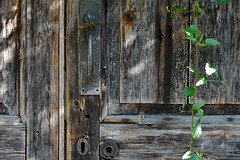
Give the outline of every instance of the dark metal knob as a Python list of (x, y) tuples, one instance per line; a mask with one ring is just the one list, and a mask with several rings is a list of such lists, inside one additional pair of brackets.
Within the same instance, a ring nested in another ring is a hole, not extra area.
[(117, 155), (119, 151), (118, 147), (115, 142), (108, 141), (104, 143), (103, 143), (100, 148), (100, 154), (101, 158), (107, 159), (111, 159), (117, 156)]

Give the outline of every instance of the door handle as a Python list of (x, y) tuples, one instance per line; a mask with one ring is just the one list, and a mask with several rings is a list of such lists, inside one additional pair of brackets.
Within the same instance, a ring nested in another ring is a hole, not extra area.
[(102, 19), (101, 16), (102, 12), (102, 6), (99, 0), (95, 1), (96, 0), (81, 0), (80, 5), (80, 12), (78, 24), (78, 29), (79, 27), (78, 34), (79, 41), (78, 48), (79, 46), (78, 53), (78, 75), (80, 84), (78, 89), (79, 89), (81, 95), (100, 95), (101, 91), (101, 68), (100, 70), (101, 64), (101, 27), (100, 23)]
[(84, 26), (80, 26), (80, 28), (86, 28), (88, 37), (87, 35), (88, 40), (87, 49), (87, 59), (88, 81), (90, 83), (92, 83), (94, 78), (93, 73), (93, 37), (94, 27), (100, 25), (99, 23), (95, 23), (96, 21), (96, 17), (91, 9), (89, 10), (88, 10), (84, 17)]

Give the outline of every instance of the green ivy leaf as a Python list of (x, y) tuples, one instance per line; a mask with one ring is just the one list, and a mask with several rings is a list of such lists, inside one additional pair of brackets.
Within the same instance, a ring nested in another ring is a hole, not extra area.
[(204, 145), (205, 144), (202, 144), (199, 154), (201, 155), (203, 153)]
[(170, 11), (167, 7), (166, 9), (166, 12), (169, 13), (170, 13)]
[(199, 42), (200, 44), (203, 39), (203, 36), (205, 35), (202, 34), (199, 40)]
[(192, 131), (192, 135), (194, 139), (199, 139), (197, 138), (201, 137), (202, 133), (201, 124), (200, 120), (202, 119), (200, 118), (195, 125)]
[(206, 73), (206, 77), (207, 77), (213, 74), (214, 73), (216, 73), (217, 69), (216, 67), (211, 65), (210, 63), (206, 63), (205, 68)]
[(208, 81), (204, 78), (206, 77), (200, 77), (196, 84), (196, 86), (198, 86), (206, 84)]
[(203, 116), (203, 110), (202, 109), (198, 109), (198, 113), (201, 119)]
[(171, 8), (171, 9), (177, 6), (179, 4), (174, 4)]
[(191, 158), (191, 160), (197, 160), (198, 158), (197, 154), (193, 154)]
[(198, 13), (202, 13), (203, 12), (201, 8), (198, 8)]
[(195, 38), (188, 36), (190, 37), (186, 37), (182, 38), (185, 39), (195, 42), (197, 42)]
[(205, 40), (205, 44), (210, 45), (220, 45), (221, 43), (214, 39), (210, 38), (209, 38)]
[(217, 72), (214, 72), (214, 74), (218, 77), (219, 76)]
[(182, 106), (183, 111), (187, 103), (188, 98), (187, 100), (187, 97)]
[(227, 82), (225, 81), (221, 81), (222, 84), (226, 87), (227, 87)]
[(210, 0), (213, 2), (221, 3), (225, 3), (230, 4), (228, 1), (224, 0)]
[(194, 109), (199, 109), (205, 105), (205, 103), (203, 102), (200, 102), (193, 104), (193, 106)]
[(187, 68), (192, 72), (196, 74), (197, 73), (192, 67), (188, 66), (185, 68)]
[(176, 19), (174, 14), (172, 14), (170, 15), (173, 20), (177, 20)]
[(175, 9), (185, 12), (187, 11), (185, 9), (181, 7), (178, 7)]
[(191, 25), (191, 26), (184, 30), (184, 32), (186, 32), (189, 36), (189, 32), (191, 34), (196, 34), (196, 36), (202, 35), (197, 31), (197, 26), (195, 25)]
[(185, 87), (184, 92), (184, 94), (191, 97), (192, 96), (194, 96), (195, 89), (192, 87)]

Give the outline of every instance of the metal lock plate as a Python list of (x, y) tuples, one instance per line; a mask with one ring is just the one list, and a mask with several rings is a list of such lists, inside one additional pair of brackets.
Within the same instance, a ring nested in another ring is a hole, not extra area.
[(101, 39), (101, 27), (100, 23), (101, 19), (101, 1), (99, 0), (81, 0), (80, 3), (80, 38), (79, 47), (80, 49), (78, 54), (79, 60), (78, 68), (80, 73), (78, 73), (80, 82), (79, 88), (81, 95), (100, 95), (101, 91), (100, 88), (100, 69), (101, 63), (100, 65), (101, 53), (100, 41)]

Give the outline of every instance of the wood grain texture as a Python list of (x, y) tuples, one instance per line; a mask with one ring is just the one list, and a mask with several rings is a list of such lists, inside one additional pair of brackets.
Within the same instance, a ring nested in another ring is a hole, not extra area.
[[(78, 57), (80, 50), (81, 41), (80, 40), (80, 34), (84, 34), (82, 30), (78, 26), (80, 23), (80, 1), (76, 0), (67, 0), (66, 17), (66, 159), (69, 160), (91, 159), (93, 160), (98, 159), (99, 139), (99, 130), (100, 104), (100, 96), (82, 96), (79, 87), (81, 83), (79, 73), (80, 75), (80, 69), (78, 64), (80, 63), (80, 57)], [(89, 150), (86, 155), (80, 155), (77, 150), (77, 143), (80, 138), (86, 138), (89, 144)]]
[[(179, 74), (179, 69), (183, 69), (187, 64), (188, 56), (188, 46), (187, 42), (181, 41), (181, 32), (179, 33), (188, 22), (188, 15), (181, 16), (178, 21), (173, 21), (168, 14), (165, 13), (166, 6), (171, 6), (172, 2), (156, 1), (131, 1), (130, 5), (135, 11), (135, 19), (129, 31), (128, 35), (126, 35), (123, 28), (121, 60), (120, 65), (121, 65), (120, 84), (121, 88), (120, 93), (121, 93), (120, 100), (121, 103), (170, 103), (180, 103), (183, 98), (182, 90), (187, 82), (186, 76), (183, 74)], [(188, 6), (188, 1), (179, 1), (180, 5)], [(123, 2), (123, 12), (126, 11)], [(187, 73), (185, 69), (183, 72)]]
[(23, 120), (26, 124), (27, 130), (26, 151), (27, 159), (58, 159), (59, 152), (58, 152), (59, 118), (58, 114), (59, 112), (59, 27), (59, 10), (60, 0), (55, 0), (51, 1), (45, 0), (38, 0), (32, 1), (28, 0), (26, 1), (22, 1), (21, 8), (22, 8), (21, 15), (21, 27), (22, 25), (21, 36), (20, 67), (20, 97), (21, 115)]
[(0, 43), (0, 70), (1, 68), (0, 75), (0, 100), (2, 105), (0, 105), (0, 115), (1, 113), (10, 114), (18, 114), (18, 109), (17, 105), (18, 101), (18, 62), (19, 40), (19, 27), (18, 23), (19, 9), (19, 5), (17, 0), (4, 0), (0, 2), (1, 7), (0, 16), (1, 21), (0, 28), (0, 36), (1, 34)]
[(65, 0), (59, 0), (60, 4), (59, 21), (60, 26), (59, 41), (59, 155), (58, 160), (64, 160), (65, 158), (65, 85), (65, 61), (65, 3), (66, 5)]
[(25, 158), (25, 142), (26, 138), (25, 136), (26, 128), (24, 124), (20, 122), (20, 118), (17, 116), (10, 116), (0, 115), (0, 159), (3, 160), (8, 160), (12, 159), (20, 160), (24, 160)]
[[(125, 33), (125, 28), (122, 17), (127, 10), (127, 1), (123, 0), (121, 1), (105, 1), (106, 16), (106, 54), (102, 55), (105, 65), (103, 65), (104, 73), (106, 78), (102, 81), (106, 91), (104, 97), (104, 111), (108, 111), (109, 114), (118, 114), (121, 109), (118, 103), (132, 103), (175, 104), (182, 103), (184, 96), (182, 91), (188, 81), (187, 76), (188, 71), (184, 68), (188, 63), (188, 43), (180, 40), (183, 35), (182, 32), (176, 33), (188, 25), (188, 15), (180, 16), (178, 21), (172, 21), (169, 14), (168, 16), (165, 12), (166, 6), (170, 6), (172, 2), (164, 1), (131, 1), (130, 8), (135, 12), (135, 17), (127, 35)], [(178, 1), (182, 5), (188, 6), (188, 1)], [(182, 70), (185, 74), (180, 73), (179, 70)], [(168, 44), (171, 42), (172, 46)]]
[[(168, 116), (164, 115), (158, 116), (148, 116), (146, 115), (140, 119), (141, 124), (111, 123), (103, 123), (100, 127), (100, 132), (101, 142), (108, 140), (112, 140), (116, 142), (119, 148), (119, 154), (115, 159), (127, 159), (131, 160), (152, 159), (166, 160), (173, 159), (181, 159), (181, 156), (190, 148), (188, 142), (190, 138), (190, 130), (188, 125), (191, 121), (190, 116)], [(202, 119), (203, 137), (200, 138), (195, 146), (195, 149), (200, 147), (202, 143), (205, 145), (204, 157), (209, 160), (222, 159), (220, 160), (240, 159), (239, 147), (240, 141), (239, 142), (240, 133), (240, 129), (237, 124), (240, 122), (240, 116), (206, 116)]]
[(186, 67), (188, 64), (189, 52), (188, 50), (189, 46), (187, 42), (182, 40), (182, 37), (184, 37), (184, 33), (181, 31), (189, 25), (189, 15), (185, 14), (176, 16), (176, 20), (172, 20), (169, 14), (166, 14), (166, 6), (171, 7), (174, 3), (178, 4), (188, 10), (189, 4), (187, 0), (182, 0), (173, 2), (171, 1), (161, 0), (159, 7), (159, 16), (160, 14), (159, 20), (160, 24), (159, 43), (160, 50), (159, 73), (159, 103), (164, 104), (180, 104), (184, 101), (185, 97), (183, 93), (184, 87), (188, 84), (187, 76), (188, 78)]
[[(208, 61), (212, 65), (216, 66), (220, 75), (224, 75), (226, 79), (228, 84), (227, 88), (220, 83), (209, 83), (205, 86), (199, 88), (197, 101), (204, 101), (210, 104), (239, 104), (240, 100), (239, 87), (240, 83), (239, 79), (240, 77), (239, 71), (240, 59), (239, 55), (240, 51), (240, 19), (239, 21), (240, 13), (240, 1), (233, 1), (229, 4), (221, 4), (215, 3), (208, 1), (203, 1), (200, 6), (204, 11), (199, 17), (199, 21), (200, 31), (205, 34), (204, 38), (213, 38), (221, 42), (223, 44), (216, 46), (211, 46), (200, 48), (200, 52), (199, 55), (200, 61), (199, 61), (201, 76), (203, 76), (205, 72), (205, 65)], [(194, 48), (192, 46), (191, 59), (191, 65), (195, 65)], [(190, 81), (192, 85), (194, 82), (194, 78), (191, 74)], [(220, 79), (213, 75), (211, 79)]]
[(104, 101), (102, 110), (105, 116), (106, 116), (106, 111), (107, 113), (111, 112), (114, 113), (117, 109), (118, 111), (119, 97), (119, 92), (120, 90), (119, 85), (120, 65), (119, 67), (120, 57), (120, 51), (121, 45), (120, 32), (122, 28), (121, 26), (120, 28), (121, 23), (120, 12), (121, 8), (119, 7), (119, 3), (121, 3), (121, 0), (105, 0), (104, 3), (105, 12), (104, 13), (104, 17), (106, 17), (106, 21), (104, 26), (105, 30), (105, 35), (106, 39), (105, 40), (106, 50), (105, 54), (102, 54), (102, 62), (103, 70), (105, 77), (102, 81), (102, 82), (104, 86), (103, 91), (105, 91), (103, 95), (102, 100)]

